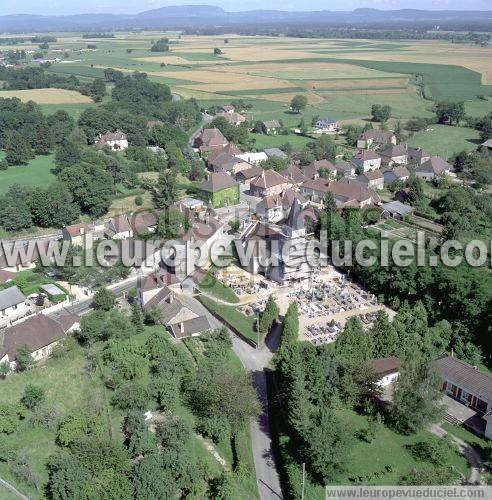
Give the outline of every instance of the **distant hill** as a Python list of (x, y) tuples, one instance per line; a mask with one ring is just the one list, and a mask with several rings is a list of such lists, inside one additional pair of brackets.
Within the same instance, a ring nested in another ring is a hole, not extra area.
[(164, 7), (147, 11), (134, 15), (90, 14), (62, 16), (14, 15), (0, 16), (0, 32), (15, 31), (81, 31), (159, 28), (210, 27), (260, 25), (287, 25), (302, 24), (331, 25), (396, 23), (427, 22), (432, 23), (455, 22), (469, 22), (492, 23), (492, 11), (431, 11), (408, 9), (384, 11), (370, 8), (358, 9), (351, 12), (337, 11), (317, 11), (295, 12), (268, 10), (259, 10), (240, 12), (226, 12), (220, 7), (205, 5), (185, 5)]

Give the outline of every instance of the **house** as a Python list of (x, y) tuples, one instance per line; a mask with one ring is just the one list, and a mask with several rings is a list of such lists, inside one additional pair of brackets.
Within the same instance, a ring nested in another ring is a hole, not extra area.
[(465, 405), (471, 411), (470, 419), (478, 420), (486, 437), (492, 440), (492, 375), (482, 372), (477, 368), (453, 356), (444, 355), (431, 362), (432, 367), (440, 377), (443, 383), (442, 388), (445, 394), (453, 400)]
[(154, 213), (150, 212), (138, 212), (133, 214), (130, 221), (132, 229), (134, 235), (139, 235), (154, 232), (157, 226), (157, 217)]
[(308, 179), (316, 179), (320, 176), (322, 171), (326, 172), (331, 177), (336, 177), (337, 173), (337, 167), (333, 163), (325, 159), (317, 160), (303, 168), (304, 176)]
[(168, 329), (175, 339), (180, 339), (188, 337), (194, 337), (211, 330), (215, 330), (216, 326), (212, 324), (208, 317), (205, 315), (190, 319), (169, 325)]
[(355, 165), (344, 160), (336, 160), (335, 165), (337, 172), (337, 174), (341, 174), (344, 177), (351, 177), (355, 175), (356, 171)]
[(215, 128), (209, 128), (207, 129), (203, 129), (201, 132), (196, 138), (194, 142), (194, 147), (199, 149), (201, 153), (204, 153), (221, 149), (228, 145), (228, 141), (227, 140), (219, 129)]
[(383, 171), (384, 181), (386, 185), (391, 186), (394, 182), (399, 181), (404, 182), (408, 180), (410, 175), (409, 171), (406, 167), (402, 166), (398, 166), (384, 172)]
[(314, 133), (319, 134), (328, 133), (332, 133), (338, 131), (340, 127), (338, 121), (334, 119), (330, 118), (321, 118), (323, 119), (318, 119), (314, 125)]
[(328, 179), (319, 177), (314, 179), (310, 179), (303, 183), (300, 187), (300, 194), (306, 198), (316, 203), (322, 203), (326, 195), (329, 191), (331, 181)]
[(56, 320), (44, 314), (38, 314), (6, 329), (0, 336), (0, 363), (9, 362), (11, 369), (15, 369), (17, 352), (23, 346), (27, 346), (34, 361), (38, 362), (44, 360), (50, 356), (55, 346), (65, 337), (67, 333), (79, 327), (78, 316), (72, 315), (65, 315)]
[(361, 208), (371, 205), (380, 203), (380, 197), (373, 189), (369, 188), (354, 180), (331, 181), (327, 179), (320, 178), (308, 181), (300, 186), (300, 193), (306, 198), (316, 203), (323, 203), (325, 197), (328, 192), (332, 193), (338, 208), (353, 206)]
[(241, 154), (242, 152), (235, 144), (231, 142), (221, 148), (211, 152), (208, 156), (207, 159), (207, 163), (213, 162), (214, 160), (224, 154), (226, 154), (230, 156), (234, 156), (238, 154)]
[(108, 223), (106, 234), (108, 238), (119, 239), (125, 239), (133, 237), (133, 231), (129, 220), (126, 215), (120, 215), (110, 219)]
[(24, 239), (11, 242), (4, 241), (0, 248), (0, 270), (11, 273), (14, 273), (23, 270), (35, 268), (38, 261), (41, 255), (48, 257), (48, 261), (52, 253), (50, 250), (55, 242), (54, 240), (28, 240)]
[(246, 117), (234, 111), (230, 112), (221, 112), (216, 114), (216, 117), (220, 117), (224, 118), (227, 122), (233, 125), (238, 126), (242, 123), (246, 121)]
[(386, 165), (391, 166), (396, 163), (397, 164), (408, 164), (408, 146), (405, 144), (400, 144), (398, 145), (392, 145), (386, 148), (381, 151), (381, 162)]
[(391, 144), (396, 145), (397, 141), (396, 137), (393, 132), (389, 131), (382, 130), (376, 129), (370, 129), (363, 132), (359, 138), (357, 142), (357, 148), (362, 149), (366, 149), (372, 147), (379, 148), (387, 144)]
[(220, 154), (214, 155), (213, 159), (208, 158), (207, 163), (208, 168), (213, 172), (225, 172), (234, 175), (243, 170), (247, 170), (253, 165), (235, 156), (229, 154), (225, 152), (221, 152)]
[(264, 171), (263, 167), (257, 166), (253, 166), (245, 170), (243, 170), (239, 172), (236, 176), (236, 180), (241, 183), (249, 185), (252, 180), (257, 177), (261, 175)]
[(17, 286), (13, 286), (0, 291), (0, 320), (8, 319), (11, 320), (17, 319), (26, 315), (30, 311), (26, 303), (26, 298), (19, 288)]
[(402, 220), (408, 215), (413, 212), (413, 207), (400, 202), (400, 201), (395, 200), (381, 205), (382, 213), (382, 217), (386, 218), (390, 217), (395, 219)]
[(363, 173), (358, 176), (356, 180), (364, 185), (365, 187), (375, 189), (384, 189), (384, 177), (380, 170), (370, 170)]
[(408, 150), (408, 161), (420, 165), (426, 161), (430, 159), (431, 155), (428, 152), (421, 148), (417, 148), (409, 147)]
[(488, 155), (491, 156), (492, 156), (492, 138), (490, 139), (489, 139), (483, 143), (482, 142), (481, 147), (487, 150), (488, 150)]
[(178, 203), (187, 209), (187, 210), (195, 212), (195, 213), (205, 208), (205, 204), (204, 204), (203, 200), (201, 200), (193, 198), (185, 198), (187, 199), (180, 200)]
[(331, 183), (328, 190), (333, 194), (337, 206), (341, 208), (353, 206), (354, 207), (362, 208), (373, 205), (379, 204), (382, 201), (376, 191), (361, 184), (354, 180), (345, 179), (340, 181)]
[(447, 175), (451, 174), (454, 170), (452, 166), (448, 163), (438, 156), (431, 156), (431, 158), (425, 162), (419, 167), (416, 168), (415, 173), (417, 176), (422, 178), (427, 181), (433, 180), (436, 177), (447, 174)]
[(235, 155), (238, 158), (244, 161), (254, 165), (258, 165), (263, 161), (267, 160), (269, 158), (268, 157), (265, 152), (248, 152)]
[(267, 121), (263, 121), (261, 124), (263, 133), (269, 135), (275, 135), (279, 132), (281, 128), (281, 123), (277, 120), (271, 120)]
[(157, 305), (162, 300), (172, 300), (171, 294), (174, 293), (169, 287), (179, 283), (179, 279), (174, 275), (163, 270), (159, 270), (147, 276), (140, 278), (137, 287), (139, 304), (144, 311), (152, 309), (153, 305)]
[(393, 383), (397, 380), (402, 363), (399, 358), (393, 356), (385, 358), (379, 358), (368, 360), (368, 370), (375, 375), (377, 381), (377, 385), (381, 387), (386, 387)]
[(281, 175), (285, 178), (294, 186), (299, 186), (308, 179), (306, 177), (300, 168), (295, 165), (290, 165), (287, 169), (283, 170)]
[(250, 182), (250, 195), (263, 198), (264, 197), (282, 194), (286, 190), (292, 187), (291, 183), (283, 176), (274, 170), (270, 169), (269, 170), (265, 170), (257, 177)]
[(256, 206), (256, 214), (259, 220), (260, 220), (272, 223), (276, 223), (286, 218), (287, 218), (295, 199), (298, 201), (302, 209), (306, 207), (308, 203), (304, 197), (291, 189), (287, 189), (282, 195), (265, 196)]
[(2, 285), (11, 281), (16, 277), (16, 274), (12, 272), (0, 269), (0, 285)]
[(219, 108), (220, 113), (226, 113), (231, 114), (235, 112), (235, 107), (232, 105), (221, 105), (223, 106), (219, 106), (218, 110)]
[(381, 156), (371, 150), (362, 150), (352, 158), (352, 163), (358, 168), (360, 172), (367, 172), (371, 170), (376, 170), (380, 169), (381, 165)]
[(97, 147), (108, 147), (115, 151), (120, 150), (124, 150), (128, 148), (128, 141), (127, 137), (125, 133), (118, 129), (114, 132), (109, 132), (109, 131), (104, 134), (99, 134), (95, 140), (93, 144)]
[(239, 184), (229, 175), (222, 172), (211, 173), (208, 178), (201, 183), (198, 188), (198, 194), (208, 205), (210, 202), (214, 209), (225, 206), (237, 205), (240, 201)]
[(65, 226), (62, 229), (62, 234), (63, 240), (69, 242), (71, 245), (85, 247), (85, 243), (92, 240), (92, 228), (88, 224), (84, 223), (80, 223), (75, 225)]
[(289, 157), (288, 156), (285, 152), (278, 148), (268, 148), (264, 149), (265, 154), (270, 158), (271, 157), (275, 157), (283, 159), (287, 159)]

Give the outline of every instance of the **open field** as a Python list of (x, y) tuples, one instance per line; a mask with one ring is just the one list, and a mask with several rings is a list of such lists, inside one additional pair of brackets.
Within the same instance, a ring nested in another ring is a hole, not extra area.
[(447, 160), (455, 153), (464, 150), (470, 151), (476, 149), (480, 141), (479, 132), (473, 129), (462, 127), (452, 127), (444, 125), (432, 125), (429, 131), (423, 131), (416, 133), (408, 140), (408, 144), (412, 146), (418, 146), (426, 149), (429, 153), (436, 154)]
[[(0, 195), (5, 194), (10, 186), (14, 184), (19, 184), (23, 186), (36, 187), (45, 187), (51, 184), (57, 178), (51, 171), (53, 167), (54, 154), (43, 156), (38, 156), (32, 160), (25, 166), (13, 166), (5, 170), (0, 171)], [(3, 158), (4, 153), (0, 152), (0, 159)]]
[(55, 88), (47, 88), (43, 89), (15, 90), (0, 91), (0, 98), (11, 98), (15, 97), (24, 102), (33, 101), (39, 104), (70, 104), (93, 103), (92, 99), (75, 91)]

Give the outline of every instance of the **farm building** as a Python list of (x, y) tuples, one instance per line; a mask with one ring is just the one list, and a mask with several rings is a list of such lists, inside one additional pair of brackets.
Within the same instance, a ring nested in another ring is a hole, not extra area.
[(99, 134), (94, 143), (96, 147), (108, 147), (115, 151), (118, 150), (123, 150), (128, 148), (128, 141), (127, 137), (125, 133), (118, 129), (114, 132), (109, 132), (109, 131), (104, 134)]
[(396, 137), (393, 132), (389, 131), (382, 130), (376, 129), (370, 129), (363, 132), (359, 138), (357, 142), (357, 148), (361, 149), (365, 149), (373, 147), (379, 148), (388, 144), (396, 145), (397, 142)]
[(382, 205), (381, 207), (382, 211), (382, 217), (384, 218), (391, 217), (402, 221), (405, 217), (413, 212), (413, 207), (404, 204), (399, 201), (395, 200), (396, 201), (391, 201)]
[(85, 237), (92, 239), (92, 228), (88, 224), (84, 223), (80, 223), (75, 225), (65, 226), (62, 228), (62, 232), (63, 240), (69, 242), (71, 245), (83, 247), (85, 243)]
[(453, 172), (453, 167), (448, 163), (438, 156), (432, 156), (432, 157), (415, 170), (416, 175), (428, 181), (434, 179), (435, 177)]
[(264, 134), (271, 135), (275, 135), (279, 132), (281, 128), (281, 123), (277, 120), (269, 120), (267, 121), (263, 121), (262, 124), (262, 130)]
[(270, 158), (271, 157), (275, 157), (285, 159), (289, 158), (288, 157), (288, 156), (285, 152), (278, 148), (268, 148), (264, 149), (265, 154)]

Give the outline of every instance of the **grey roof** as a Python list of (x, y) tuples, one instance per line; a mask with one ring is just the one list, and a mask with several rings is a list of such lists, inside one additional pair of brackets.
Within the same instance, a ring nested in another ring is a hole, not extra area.
[(53, 284), (45, 284), (47, 285), (42, 285), (40, 288), (48, 294), (54, 296), (59, 295), (63, 295), (66, 293), (57, 286)]
[[(206, 332), (207, 331), (215, 329), (206, 315), (173, 324), (168, 327), (175, 338), (182, 338), (188, 336)], [(181, 332), (181, 325), (183, 330)]]
[(229, 175), (225, 173), (221, 172), (211, 173), (208, 179), (203, 181), (199, 186), (199, 189), (207, 191), (215, 192), (237, 186), (236, 181)]
[(288, 226), (294, 230), (304, 229), (304, 221), (301, 216), (302, 208), (298, 198), (296, 196), (293, 203), (287, 219), (286, 224)]
[(442, 378), (453, 383), (489, 403), (492, 403), (492, 376), (481, 371), (469, 364), (452, 356), (444, 355), (431, 363), (434, 368)]
[(492, 138), (490, 139), (489, 139), (480, 145), (482, 146), (490, 148), (492, 148)]
[(25, 302), (26, 298), (17, 286), (13, 286), (1, 291), (0, 292), (0, 310), (4, 310), (18, 304)]
[(390, 201), (390, 202), (383, 204), (382, 207), (385, 210), (391, 213), (396, 213), (403, 216), (411, 212), (412, 212), (413, 208), (400, 202), (401, 201)]
[(263, 151), (270, 157), (277, 157), (286, 159), (288, 156), (287, 154), (280, 149), (278, 148), (268, 148)]

